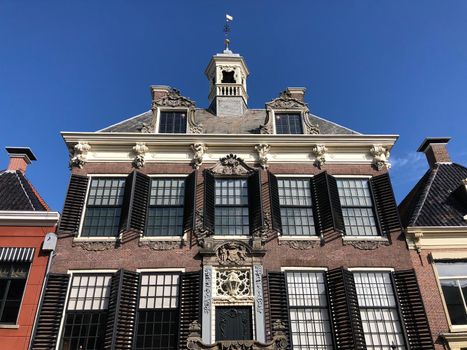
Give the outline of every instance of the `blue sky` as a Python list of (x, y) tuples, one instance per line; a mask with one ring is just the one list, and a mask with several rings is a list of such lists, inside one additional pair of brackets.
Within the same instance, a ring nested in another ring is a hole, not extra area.
[[(53, 209), (61, 210), (69, 176), (67, 151), (59, 131), (94, 131), (147, 110), (150, 106), (149, 85), (154, 84), (169, 85), (177, 88), (202, 106), (207, 106), (208, 83), (203, 73), (211, 55), (223, 50), (223, 26), (225, 12), (234, 16), (231, 48), (245, 57), (251, 73), (248, 83), (251, 107), (260, 108), (287, 86), (307, 86), (307, 103), (313, 113), (363, 133), (399, 134), (400, 138), (392, 152), (392, 178), (398, 200), (402, 199), (427, 168), (424, 156), (415, 152), (425, 136), (453, 136), (448, 149), (457, 163), (467, 164), (466, 122), (467, 118), (467, 1), (331, 0), (275, 1), (270, 0), (240, 1), (201, 0), (197, 1), (104, 1), (46, 1), (0, 0), (0, 146), (30, 146), (39, 159), (28, 170), (27, 175)], [(0, 168), (6, 167), (8, 155), (0, 150)]]

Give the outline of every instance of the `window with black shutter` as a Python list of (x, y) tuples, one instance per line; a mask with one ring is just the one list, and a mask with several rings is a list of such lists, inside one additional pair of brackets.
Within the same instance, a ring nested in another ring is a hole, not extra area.
[(227, 235), (238, 236), (247, 235), (254, 232), (263, 226), (263, 212), (261, 198), (261, 180), (260, 173), (256, 171), (248, 177), (214, 177), (210, 172), (205, 172), (205, 182), (204, 225), (213, 232), (218, 235)]
[(187, 343), (187, 339), (190, 332), (189, 328), (191, 323), (194, 321), (201, 322), (201, 278), (200, 270), (195, 272), (185, 272), (180, 275), (179, 306), (179, 349), (185, 348)]
[(285, 333), (288, 339), (288, 346), (286, 350), (292, 349), (291, 345), (290, 336), (290, 330), (289, 309), (287, 291), (287, 285), (285, 275), (283, 272), (269, 272), (268, 275), (269, 307), (270, 323), (269, 327), (271, 328), (275, 321), (280, 321), (284, 324), (285, 328)]
[(59, 233), (65, 233), (78, 234), (81, 219), (85, 201), (89, 178), (86, 176), (76, 175), (72, 174), (70, 180), (64, 206), (60, 220), (58, 230)]
[(136, 350), (176, 350), (178, 346), (179, 322), (179, 285), (180, 273), (161, 273), (142, 273), (139, 293), (138, 318), (136, 334)]

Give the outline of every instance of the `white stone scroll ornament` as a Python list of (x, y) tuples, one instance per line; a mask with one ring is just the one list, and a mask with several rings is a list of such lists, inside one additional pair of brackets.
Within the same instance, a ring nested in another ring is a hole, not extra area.
[(69, 165), (70, 169), (74, 167), (82, 168), (85, 164), (87, 159), (87, 155), (88, 153), (91, 149), (91, 147), (88, 142), (84, 142), (80, 141), (74, 146), (72, 151), (70, 153), (70, 158)]
[(133, 167), (134, 167), (138, 169), (143, 167), (145, 163), (145, 156), (149, 149), (145, 144), (146, 143), (142, 143), (138, 142), (132, 149), (135, 156), (132, 163)]
[(316, 144), (312, 149), (312, 153), (315, 157), (315, 161), (314, 163), (318, 168), (322, 168), (320, 167), (325, 164), (326, 160), (325, 156), (328, 150), (327, 149), (324, 144)]
[(390, 153), (388, 149), (379, 144), (377, 145), (372, 145), (374, 146), (370, 149), (370, 153), (373, 158), (373, 162), (372, 163), (375, 168), (379, 171), (381, 170), (385, 167), (385, 165), (388, 170), (391, 166), (390, 162), (389, 164), (389, 159)]
[(270, 150), (270, 146), (267, 144), (259, 144), (255, 145), (255, 150), (257, 151), (258, 155), (258, 159), (260, 164), (263, 169), (267, 169), (268, 167), (268, 154)]
[(190, 147), (193, 152), (193, 159), (191, 164), (194, 169), (198, 169), (203, 162), (203, 159), (205, 154), (207, 150), (208, 149), (204, 143), (195, 143), (190, 146)]

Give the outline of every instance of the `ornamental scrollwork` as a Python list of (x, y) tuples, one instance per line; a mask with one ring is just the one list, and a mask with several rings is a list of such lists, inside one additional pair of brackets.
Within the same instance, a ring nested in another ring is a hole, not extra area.
[(315, 158), (315, 160), (314, 165), (321, 169), (321, 166), (325, 164), (326, 160), (325, 156), (328, 150), (326, 146), (322, 144), (316, 144), (312, 149), (312, 153)]
[(236, 242), (228, 242), (221, 245), (217, 248), (216, 253), (217, 259), (220, 265), (239, 265), (243, 264), (246, 260), (248, 252), (246, 246), (240, 243)]
[(362, 240), (344, 240), (343, 245), (350, 245), (357, 249), (362, 250), (374, 250), (382, 246), (389, 246), (390, 244), (389, 240), (368, 241)]
[(258, 159), (259, 163), (263, 169), (267, 169), (268, 167), (268, 154), (270, 150), (270, 146), (267, 144), (256, 144), (255, 147), (255, 149), (258, 154)]
[(249, 175), (253, 173), (254, 169), (250, 167), (245, 163), (243, 159), (233, 154), (230, 154), (225, 157), (219, 159), (215, 166), (208, 170), (212, 173), (220, 175)]
[(170, 250), (178, 248), (180, 248), (182, 244), (182, 242), (178, 241), (169, 241), (149, 240), (145, 240), (141, 241), (141, 239), (138, 244), (138, 246), (143, 247), (147, 247), (153, 250), (158, 251), (163, 251)]
[(317, 135), (315, 134), (320, 134), (320, 129), (318, 124), (315, 124), (311, 123), (311, 121), (309, 117), (309, 113), (307, 111), (304, 115), (305, 133), (308, 134)]
[(132, 163), (133, 167), (139, 169), (143, 167), (145, 163), (145, 156), (149, 149), (145, 144), (145, 143), (138, 142), (132, 149), (135, 156)]
[(155, 130), (154, 125), (145, 123), (141, 123), (138, 129), (141, 133), (154, 133)]
[(266, 113), (265, 123), (262, 125), (260, 125), (260, 133), (263, 134), (274, 134), (274, 129), (272, 119), (272, 110), (269, 108), (267, 109), (266, 110), (267, 115)]
[(73, 241), (72, 243), (72, 247), (79, 247), (84, 250), (92, 252), (103, 251), (111, 249), (116, 248), (116, 242), (114, 241)]
[(91, 149), (91, 147), (88, 142), (84, 142), (80, 141), (75, 145), (70, 153), (70, 158), (69, 165), (70, 169), (74, 167), (82, 168), (86, 163), (88, 153)]
[(391, 166), (390, 162), (389, 164), (389, 159), (390, 153), (388, 149), (383, 146), (379, 144), (380, 145), (373, 145), (371, 149), (370, 150), (370, 154), (373, 158), (373, 162), (372, 163), (375, 169), (379, 171), (383, 169), (385, 165), (388, 170)]
[(293, 95), (288, 91), (286, 90), (282, 92), (278, 95), (280, 96), (265, 104), (267, 105), (266, 106), (271, 108), (278, 109), (307, 109), (307, 104), (291, 96)]
[(244, 297), (250, 297), (252, 293), (251, 282), (251, 276), (250, 270), (217, 270), (216, 273), (216, 287), (215, 285), (216, 296), (221, 297), (226, 297), (238, 299)]
[(319, 240), (290, 240), (286, 239), (288, 240), (280, 240), (279, 243), (281, 245), (286, 245), (293, 249), (298, 250), (307, 250), (318, 247), (321, 243)]
[(203, 132), (203, 124), (201, 123), (196, 122), (195, 117), (195, 112), (194, 108), (189, 109), (188, 126), (189, 133), (194, 134), (202, 134)]
[(206, 238), (207, 238), (213, 235), (213, 232), (205, 227), (204, 222), (204, 217), (203, 213), (199, 210), (196, 210), (195, 215), (195, 225), (193, 233), (195, 238), (196, 238), (197, 243), (200, 247), (204, 247)]
[(190, 147), (193, 152), (193, 159), (191, 164), (194, 169), (198, 169), (203, 162), (203, 159), (205, 154), (207, 150), (208, 149), (204, 143), (195, 143), (190, 146)]
[(179, 90), (171, 88), (166, 95), (155, 101), (153, 101), (152, 108), (154, 109), (158, 107), (195, 107), (195, 103), (189, 99), (181, 95)]

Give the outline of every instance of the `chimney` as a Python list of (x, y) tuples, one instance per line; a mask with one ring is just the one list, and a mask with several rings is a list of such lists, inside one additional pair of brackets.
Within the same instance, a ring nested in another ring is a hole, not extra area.
[(151, 91), (152, 99), (154, 101), (156, 101), (168, 95), (169, 93), (172, 89), (170, 86), (160, 85), (154, 85), (150, 87)]
[(5, 148), (9, 155), (10, 159), (9, 164), (7, 170), (10, 171), (15, 171), (19, 170), (24, 174), (28, 165), (33, 161), (37, 160), (37, 159), (29, 147), (7, 147)]
[(416, 152), (422, 152), (426, 155), (430, 168), (433, 168), (436, 163), (452, 163), (446, 146), (451, 138), (449, 137), (427, 137), (422, 143)]
[(289, 87), (285, 90), (290, 94), (291, 97), (296, 99), (300, 101), (300, 102), (304, 102), (304, 98), (306, 90), (306, 88), (304, 87)]

